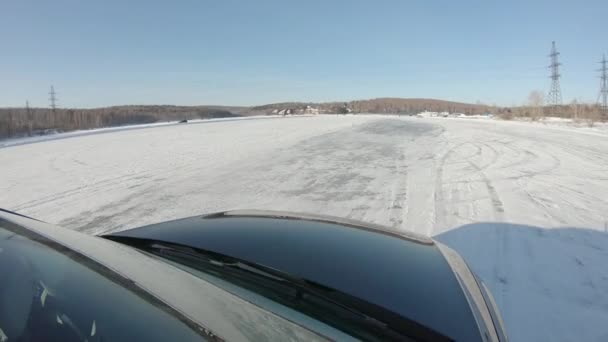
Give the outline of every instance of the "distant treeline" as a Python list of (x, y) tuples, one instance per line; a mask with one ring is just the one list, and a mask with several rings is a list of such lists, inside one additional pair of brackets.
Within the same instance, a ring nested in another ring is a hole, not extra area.
[(270, 104), (251, 108), (255, 110), (271, 111), (275, 109), (291, 109), (295, 111), (303, 109), (309, 106), (317, 108), (323, 113), (339, 113), (343, 107), (350, 109), (353, 113), (402, 114), (416, 114), (425, 111), (458, 113), (471, 114), (482, 114), (488, 112), (491, 107), (483, 104), (472, 104), (430, 99), (385, 98), (379, 98), (375, 99), (363, 100), (345, 102), (312, 103), (294, 102)]
[(311, 103), (295, 102), (270, 104), (256, 107), (190, 106), (148, 105), (119, 106), (91, 109), (58, 109), (54, 111), (44, 108), (0, 108), (0, 138), (47, 134), (55, 132), (134, 124), (152, 123), (159, 121), (171, 121), (228, 117), (247, 115), (257, 115), (272, 114), (278, 110), (291, 109), (290, 113), (303, 113), (308, 106), (317, 109), (323, 114), (352, 112), (357, 113), (400, 114), (411, 115), (426, 111), (435, 112), (461, 113), (469, 115), (492, 113), (507, 119), (518, 117), (529, 117), (534, 119), (546, 116), (553, 116), (585, 119), (595, 121), (604, 121), (608, 118), (597, 105), (579, 104), (556, 106), (543, 106), (541, 98), (527, 106), (507, 107), (492, 106), (479, 103), (473, 104), (430, 99), (378, 98), (374, 99), (345, 102)]
[(437, 112), (460, 113), (468, 115), (476, 115), (489, 113), (502, 116), (506, 118), (519, 117), (525, 117), (550, 116), (570, 118), (591, 119), (598, 121), (608, 119), (605, 114), (601, 113), (599, 106), (595, 105), (576, 103), (567, 105), (555, 106), (547, 106), (540, 103), (533, 105), (503, 107), (479, 103), (473, 104), (432, 99), (402, 98), (379, 98), (375, 99), (345, 102), (313, 103), (294, 102), (270, 104), (251, 108), (251, 109), (268, 113), (276, 109), (291, 109), (294, 113), (309, 106), (319, 109), (321, 113), (339, 113), (341, 109), (347, 108), (353, 113), (401, 114), (411, 115), (426, 111), (431, 112)]
[(558, 117), (585, 120), (593, 122), (606, 121), (608, 120), (608, 116), (606, 112), (603, 112), (599, 105), (591, 104), (568, 104), (570, 105), (550, 106), (543, 106), (539, 107), (529, 106), (512, 107), (496, 108), (493, 113), (496, 114), (502, 118), (508, 120), (519, 117), (528, 118), (535, 120), (545, 117)]
[(0, 138), (42, 135), (56, 132), (135, 124), (153, 123), (160, 121), (176, 121), (181, 120), (233, 117), (239, 115), (221, 107), (204, 107), (166, 106), (123, 106), (89, 109), (59, 109), (53, 110), (45, 108), (0, 108)]
[(472, 104), (431, 99), (414, 99), (392, 98), (379, 98), (375, 99), (349, 102), (348, 105), (354, 112), (367, 113), (386, 113), (409, 114), (416, 114), (424, 111), (437, 112), (463, 113), (468, 115), (479, 114), (483, 114), (490, 111), (490, 107), (482, 104)]

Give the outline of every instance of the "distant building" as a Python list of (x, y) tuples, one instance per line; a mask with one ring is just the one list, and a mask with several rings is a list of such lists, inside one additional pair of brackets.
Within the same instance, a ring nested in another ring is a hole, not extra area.
[(439, 113), (435, 112), (424, 111), (422, 112), (417, 114), (417, 116), (422, 117), (435, 117), (439, 116)]
[(319, 109), (317, 108), (312, 107), (308, 105), (307, 104), (305, 111), (304, 109), (304, 114), (312, 114), (314, 115), (319, 114)]

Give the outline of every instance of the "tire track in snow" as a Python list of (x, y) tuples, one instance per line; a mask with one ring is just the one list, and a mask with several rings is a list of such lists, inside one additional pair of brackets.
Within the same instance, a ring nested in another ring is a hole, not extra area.
[(143, 171), (106, 179), (89, 184), (80, 186), (67, 190), (58, 192), (16, 205), (12, 210), (17, 211), (25, 210), (63, 199), (84, 191), (91, 193), (94, 193), (100, 191), (107, 191), (109, 186), (120, 185), (125, 181), (137, 179), (146, 179), (153, 171)]
[[(453, 155), (458, 154), (458, 149), (466, 145), (470, 145), (475, 148), (475, 152), (461, 157), (473, 170), (473, 174), (469, 173), (462, 176), (467, 180), (462, 180), (464, 184), (469, 184), (472, 182), (471, 177), (474, 174), (479, 176), (487, 191), (495, 220), (500, 221), (504, 220), (504, 205), (493, 183), (483, 171), (495, 164), (498, 160), (498, 153), (494, 148), (489, 148), (493, 153), (491, 160), (486, 165), (480, 166), (475, 163), (473, 159), (482, 156), (482, 147), (471, 142), (463, 142), (449, 149), (440, 160), (436, 174), (434, 199), (435, 197), (435, 219), (436, 225), (442, 229), (446, 229), (447, 220), (448, 216), (459, 216), (459, 213), (450, 213), (446, 210), (448, 204), (446, 200), (443, 187), (447, 184), (454, 184), (453, 181), (444, 183), (444, 169), (447, 164), (447, 160)], [(458, 188), (456, 188), (456, 201), (450, 201), (451, 205), (465, 200), (459, 194)], [(470, 218), (462, 217), (470, 222)], [(488, 144), (482, 144), (484, 147)]]
[(435, 184), (434, 198), (435, 230), (439, 227), (444, 230), (446, 214), (445, 207), (445, 200), (443, 196), (443, 171), (447, 159), (454, 149), (454, 148), (449, 149), (440, 160), (439, 164), (436, 171)]
[(495, 220), (500, 221), (504, 221), (504, 205), (494, 186), (492, 182), (483, 171), (484, 170), (473, 162), (469, 160), (469, 164), (476, 170), (476, 172), (480, 175), (490, 197), (492, 206), (494, 212)]
[(388, 208), (389, 221), (393, 228), (399, 229), (402, 225), (407, 214), (407, 179), (408, 175), (407, 170), (407, 165), (402, 167), (400, 162), (405, 159), (402, 153), (399, 158), (394, 158), (396, 179), (391, 188), (390, 202)]
[(528, 164), (532, 160), (537, 159), (540, 157), (533, 152), (527, 149), (522, 150), (512, 147), (513, 141), (503, 141), (497, 140), (496, 142), (500, 144), (503, 147), (515, 153), (517, 157), (521, 156), (523, 151), (524, 156), (514, 161), (496, 168), (499, 169), (506, 169), (510, 170), (521, 165)]

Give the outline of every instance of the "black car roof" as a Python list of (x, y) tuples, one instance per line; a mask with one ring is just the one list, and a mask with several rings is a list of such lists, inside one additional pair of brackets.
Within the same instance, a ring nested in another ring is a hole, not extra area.
[(294, 276), (312, 281), (356, 297), (426, 326), (455, 340), (470, 341), (480, 340), (480, 334), (470, 307), (455, 274), (441, 252), (431, 239), (413, 234), (396, 232), (386, 228), (348, 220), (336, 222), (332, 218), (313, 215), (297, 215), (286, 213), (249, 211), (234, 211), (194, 217), (151, 225), (111, 234), (117, 236), (150, 239), (179, 244), (214, 252), (266, 266)]

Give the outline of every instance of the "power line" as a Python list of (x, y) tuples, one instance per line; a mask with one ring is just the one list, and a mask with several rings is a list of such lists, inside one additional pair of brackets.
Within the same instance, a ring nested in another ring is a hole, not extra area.
[(51, 127), (53, 127), (56, 125), (57, 115), (56, 111), (57, 109), (57, 100), (56, 93), (54, 89), (53, 85), (51, 85), (49, 94), (49, 98), (51, 111), (49, 117), (49, 122)]
[(548, 102), (550, 105), (557, 106), (562, 104), (562, 97), (560, 84), (559, 80), (561, 76), (559, 72), (559, 67), (561, 64), (558, 60), (559, 52), (557, 51), (555, 41), (552, 41), (552, 47), (551, 52), (549, 56), (551, 59), (551, 64), (548, 66), (551, 70), (551, 75), (550, 77), (552, 81), (551, 89), (548, 95)]
[[(600, 103), (601, 109), (604, 114), (608, 113), (608, 74), (607, 61), (605, 55), (604, 55), (601, 62), (599, 63), (603, 66), (597, 70), (601, 72), (600, 77), (601, 81), (600, 92), (598, 96), (598, 103)], [(601, 97), (601, 103), (599, 102)]]
[(56, 93), (54, 89), (53, 85), (51, 85), (49, 94), (50, 108), (54, 114), (57, 108), (57, 100)]
[(29, 100), (26, 100), (25, 109), (26, 113), (26, 117), (28, 121), (28, 124), (33, 118), (32, 111), (29, 105)]
[(548, 95), (548, 103), (555, 106), (561, 105), (562, 101), (561, 89), (559, 79), (561, 75), (559, 73), (559, 67), (561, 64), (558, 60), (559, 52), (557, 51), (555, 41), (552, 41), (552, 47), (551, 52), (549, 56), (551, 59), (551, 64), (548, 66), (551, 70), (551, 75), (550, 77), (552, 81), (551, 89)]
[(26, 100), (25, 108), (26, 112), (27, 125), (28, 131), (28, 135), (32, 136), (33, 118), (33, 114), (31, 109), (29, 105), (29, 100)]

